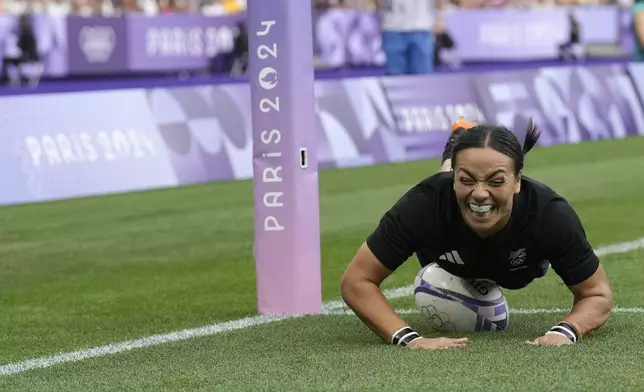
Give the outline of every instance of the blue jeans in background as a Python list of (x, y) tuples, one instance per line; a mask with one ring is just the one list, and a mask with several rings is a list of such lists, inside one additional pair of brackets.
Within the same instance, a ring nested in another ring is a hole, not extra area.
[(411, 74), (424, 74), (433, 72), (434, 67), (433, 60), (434, 41), (431, 33), (427, 31), (401, 32), (386, 31), (382, 31), (382, 47), (386, 57), (386, 71), (388, 75)]

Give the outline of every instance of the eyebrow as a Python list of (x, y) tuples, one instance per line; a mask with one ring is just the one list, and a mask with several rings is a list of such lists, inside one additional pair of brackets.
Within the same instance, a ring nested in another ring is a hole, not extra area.
[[(500, 173), (507, 174), (505, 170), (503, 169), (498, 169), (486, 177), (489, 178), (490, 178)], [(464, 172), (469, 176), (473, 178), (477, 177), (475, 176), (470, 172), (466, 169), (462, 168), (457, 169), (460, 170)]]

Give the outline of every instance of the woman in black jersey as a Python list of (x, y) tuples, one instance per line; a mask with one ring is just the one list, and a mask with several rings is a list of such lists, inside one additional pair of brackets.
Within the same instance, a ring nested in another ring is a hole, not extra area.
[[(377, 227), (361, 246), (342, 277), (341, 292), (344, 300), (367, 326), (384, 339), (402, 346), (431, 349), (466, 346), (467, 339), (424, 338), (414, 331), (397, 315), (380, 290), (380, 283), (415, 253), (422, 267), (433, 262), (451, 274), (468, 279), (488, 279), (507, 289), (519, 289), (544, 276), (551, 266), (573, 293), (574, 304), (570, 313), (542, 336), (527, 342), (536, 345), (562, 345), (577, 342), (582, 336), (604, 324), (612, 311), (612, 292), (604, 270), (588, 241), (578, 216), (565, 199), (545, 185), (523, 175), (524, 155), (537, 143), (539, 134), (533, 124), (529, 122), (523, 147), (512, 132), (502, 126), (470, 123), (460, 120), (455, 125), (446, 146), (440, 171), (415, 185), (384, 214)], [(448, 253), (453, 257), (440, 257)]]

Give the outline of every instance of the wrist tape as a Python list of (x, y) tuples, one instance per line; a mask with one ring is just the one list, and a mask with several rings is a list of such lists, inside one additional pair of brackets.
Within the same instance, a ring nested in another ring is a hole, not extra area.
[(406, 346), (413, 341), (422, 337), (415, 331), (409, 327), (403, 327), (393, 333), (391, 339), (390, 343), (394, 345), (402, 346)]
[(562, 321), (556, 325), (551, 328), (545, 335), (552, 334), (556, 334), (564, 336), (570, 339), (574, 343), (578, 342), (581, 337), (577, 330), (568, 322)]

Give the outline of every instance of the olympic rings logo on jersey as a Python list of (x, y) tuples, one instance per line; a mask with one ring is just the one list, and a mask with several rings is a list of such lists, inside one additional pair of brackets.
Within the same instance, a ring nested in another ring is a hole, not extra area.
[(510, 264), (515, 267), (520, 265), (524, 263), (526, 259), (527, 255), (526, 254), (525, 248), (522, 248), (518, 250), (513, 252), (510, 252), (509, 259)]

